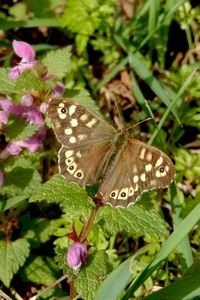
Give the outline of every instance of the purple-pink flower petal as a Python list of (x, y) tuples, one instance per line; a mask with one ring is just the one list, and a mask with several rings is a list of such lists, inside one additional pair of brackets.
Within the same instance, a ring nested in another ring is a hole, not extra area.
[(9, 123), (8, 122), (8, 118), (7, 114), (3, 111), (0, 111), (0, 123), (5, 124)]
[(64, 86), (62, 82), (57, 82), (53, 90), (52, 89), (52, 94), (54, 97), (62, 95), (64, 91)]
[(26, 42), (13, 40), (13, 42), (12, 44), (15, 54), (24, 60), (24, 62), (30, 63), (34, 61), (36, 56), (34, 48), (29, 44), (27, 43)]
[(11, 155), (15, 156), (19, 154), (21, 151), (21, 147), (19, 146), (17, 140), (15, 143), (15, 141), (13, 142), (9, 142), (5, 149), (5, 151), (6, 151)]
[(67, 255), (67, 261), (69, 266), (75, 270), (78, 270), (81, 266), (87, 259), (88, 256), (87, 247), (85, 244), (82, 244), (78, 242), (75, 243), (69, 247)]
[(31, 106), (33, 103), (33, 96), (29, 94), (24, 95), (22, 97), (21, 104), (27, 107)]

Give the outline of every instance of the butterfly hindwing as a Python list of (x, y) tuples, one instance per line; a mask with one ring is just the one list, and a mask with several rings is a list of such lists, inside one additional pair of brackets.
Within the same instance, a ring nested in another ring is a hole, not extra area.
[[(127, 206), (131, 203), (134, 203), (143, 192), (154, 189), (163, 188), (169, 186), (173, 179), (175, 170), (171, 160), (163, 152), (156, 148), (145, 144), (132, 138), (129, 138), (124, 148), (120, 151), (117, 154), (107, 170), (106, 174), (99, 191), (105, 201), (113, 206)], [(115, 177), (111, 175), (115, 173)]]

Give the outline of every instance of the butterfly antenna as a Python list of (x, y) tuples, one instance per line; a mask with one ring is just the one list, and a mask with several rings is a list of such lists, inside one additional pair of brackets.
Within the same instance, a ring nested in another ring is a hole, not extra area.
[(125, 128), (126, 127), (125, 124), (124, 119), (123, 119), (121, 111), (120, 112), (119, 107), (117, 103), (116, 98), (114, 101), (117, 112), (119, 119), (120, 122), (118, 122), (115, 118), (115, 122), (118, 128), (121, 129)]
[(141, 124), (148, 121), (153, 119), (154, 118), (150, 117), (148, 118), (147, 118), (143, 120), (142, 120), (139, 122), (128, 127), (128, 130)]

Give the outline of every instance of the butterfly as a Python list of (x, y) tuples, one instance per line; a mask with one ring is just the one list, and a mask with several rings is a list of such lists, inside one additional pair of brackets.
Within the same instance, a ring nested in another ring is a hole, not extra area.
[(63, 97), (51, 98), (49, 103), (48, 114), (51, 120), (53, 129), (57, 139), (62, 144), (58, 154), (58, 163), (59, 173), (66, 178), (67, 182), (74, 182), (81, 186), (92, 185), (99, 182), (99, 188), (98, 195), (101, 195), (104, 203), (107, 203), (115, 207), (126, 207), (133, 203), (145, 192), (149, 190), (168, 187), (173, 180), (175, 171), (174, 166), (169, 157), (157, 148), (148, 145), (130, 136), (130, 127), (119, 131), (113, 127), (99, 115), (83, 105), (78, 101)]

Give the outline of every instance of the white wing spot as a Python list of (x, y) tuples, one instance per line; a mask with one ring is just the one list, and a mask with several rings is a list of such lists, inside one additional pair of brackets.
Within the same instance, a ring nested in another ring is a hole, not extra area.
[(73, 150), (68, 150), (66, 151), (65, 152), (65, 157), (67, 158), (72, 156), (74, 152)]
[(72, 133), (73, 132), (71, 128), (66, 128), (64, 131), (66, 135), (71, 135)]
[(57, 112), (60, 119), (65, 119), (67, 116), (67, 109), (65, 107), (64, 103), (60, 103), (57, 109)]
[(146, 148), (142, 148), (142, 149), (139, 156), (142, 160), (144, 160), (145, 152), (146, 152)]
[(81, 158), (82, 156), (80, 151), (79, 151), (76, 153), (76, 157)]
[(150, 162), (151, 160), (152, 162), (152, 153), (150, 152), (149, 151), (146, 155), (146, 160)]
[(156, 162), (155, 167), (156, 167), (160, 166), (163, 162), (163, 157), (161, 155)]
[(72, 127), (77, 127), (78, 126), (78, 122), (77, 119), (73, 118), (74, 119), (71, 119), (70, 123)]
[(76, 143), (76, 137), (72, 136), (69, 138), (69, 142), (72, 144)]
[(143, 172), (140, 176), (141, 181), (145, 182), (146, 180), (146, 174), (144, 173)]
[(133, 187), (130, 187), (129, 189), (128, 196), (133, 196), (134, 195), (134, 191)]
[(72, 158), (68, 158), (65, 160), (65, 164), (68, 166), (69, 166), (74, 162), (74, 158), (70, 157)]
[(156, 177), (158, 177), (158, 178), (166, 176), (166, 170), (165, 170), (162, 172), (159, 171), (161, 170), (157, 170), (156, 173)]
[(93, 118), (93, 119), (86, 124), (87, 127), (92, 128), (94, 124), (95, 125), (97, 122), (97, 120)]
[(74, 174), (76, 170), (77, 166), (77, 165), (74, 161), (67, 169), (67, 170), (70, 174)]
[(136, 184), (135, 187), (134, 191), (136, 191), (134, 192), (138, 191), (138, 184)]
[(119, 193), (118, 199), (122, 199), (121, 200), (129, 198), (128, 197), (128, 190), (130, 189), (126, 188), (125, 188), (121, 189), (121, 191)]
[(114, 199), (117, 199), (118, 193), (118, 189), (115, 190), (114, 190), (110, 193), (110, 197)]
[(150, 172), (151, 171), (153, 166), (152, 165), (150, 162), (149, 164), (145, 165), (145, 170), (146, 172)]
[(139, 179), (138, 175), (134, 175), (136, 176), (133, 176), (133, 182), (136, 183), (137, 183)]
[(86, 139), (87, 137), (87, 135), (85, 134), (81, 134), (77, 136), (79, 141), (82, 141)]
[(75, 113), (77, 106), (76, 108), (76, 104), (75, 106), (74, 104), (70, 106), (69, 109), (69, 113), (70, 117)]
[(87, 114), (83, 114), (80, 116), (80, 120), (84, 122), (88, 120), (89, 116)]
[(81, 171), (80, 169), (76, 171), (74, 175), (74, 177), (81, 179), (84, 177), (82, 170)]

